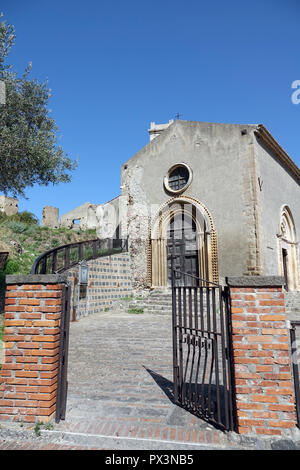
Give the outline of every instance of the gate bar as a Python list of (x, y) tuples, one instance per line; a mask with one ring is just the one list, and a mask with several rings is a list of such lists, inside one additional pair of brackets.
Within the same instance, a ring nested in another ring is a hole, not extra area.
[(295, 393), (296, 408), (297, 422), (297, 426), (300, 427), (300, 380), (298, 363), (297, 358), (297, 350), (296, 327), (300, 325), (300, 321), (291, 321), (291, 327), (290, 331), (291, 343), (292, 363), (294, 383)]

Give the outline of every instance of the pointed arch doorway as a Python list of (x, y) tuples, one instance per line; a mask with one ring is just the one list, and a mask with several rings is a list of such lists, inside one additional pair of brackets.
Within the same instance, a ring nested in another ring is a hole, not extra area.
[(280, 274), (284, 276), (285, 280), (285, 290), (290, 291), (299, 290), (299, 273), (298, 258), (297, 247), (298, 247), (296, 231), (293, 217), (291, 211), (288, 206), (284, 206), (281, 210), (279, 233), (279, 254)]
[(165, 204), (159, 212), (152, 227), (152, 231), (150, 243), (151, 262), (150, 267), (151, 271), (151, 287), (169, 287), (171, 284), (171, 256), (173, 256), (174, 268), (178, 271), (175, 281), (176, 285), (199, 285), (199, 278), (210, 280), (218, 283), (217, 241), (212, 219), (206, 208), (199, 202), (194, 199), (186, 197), (180, 197), (172, 200)]

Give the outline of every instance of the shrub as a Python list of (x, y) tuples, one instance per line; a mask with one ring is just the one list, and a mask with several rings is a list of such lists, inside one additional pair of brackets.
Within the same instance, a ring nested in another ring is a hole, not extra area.
[(7, 220), (8, 216), (3, 212), (0, 212), (0, 223), (6, 220)]
[(13, 274), (18, 272), (20, 267), (20, 265), (19, 261), (15, 260), (8, 260), (6, 264), (4, 272), (6, 273), (4, 274)]
[(39, 222), (37, 217), (32, 213), (28, 211), (22, 211), (24, 212), (20, 212), (11, 216), (10, 219), (17, 222), (21, 222), (27, 224), (31, 224), (37, 225)]
[(22, 233), (26, 231), (28, 227), (26, 223), (15, 221), (11, 221), (7, 223), (7, 227), (11, 229), (13, 232), (18, 233)]
[(54, 247), (56, 247), (60, 245), (61, 244), (59, 240), (55, 238), (52, 238), (51, 241), (51, 245)]
[(144, 312), (143, 308), (130, 308), (132, 309), (128, 309), (128, 313), (133, 314), (143, 314)]

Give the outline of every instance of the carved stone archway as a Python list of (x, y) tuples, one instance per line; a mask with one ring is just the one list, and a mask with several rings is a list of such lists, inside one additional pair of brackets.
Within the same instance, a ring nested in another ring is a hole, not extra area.
[(217, 283), (219, 282), (218, 259), (217, 237), (212, 217), (207, 208), (198, 200), (192, 197), (181, 196), (171, 198), (163, 204), (156, 214), (152, 221), (148, 241), (147, 264), (147, 282), (149, 287), (167, 287), (167, 233), (171, 220), (177, 215), (183, 211), (194, 221), (197, 229), (199, 269), (199, 276)]
[(281, 208), (278, 235), (278, 247), (279, 269), (279, 274), (285, 277), (286, 284), (285, 285), (286, 290), (294, 291), (299, 289), (299, 274), (298, 251), (298, 244), (294, 221), (291, 211), (287, 205), (286, 205)]

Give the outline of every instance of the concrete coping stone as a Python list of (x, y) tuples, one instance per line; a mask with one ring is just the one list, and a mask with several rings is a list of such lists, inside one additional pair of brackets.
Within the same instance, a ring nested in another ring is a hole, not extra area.
[(239, 277), (231, 276), (225, 278), (226, 284), (230, 287), (276, 287), (285, 285), (285, 278), (282, 276), (243, 276)]
[(6, 285), (19, 284), (50, 284), (67, 283), (66, 275), (62, 274), (27, 274), (23, 275), (6, 275)]

